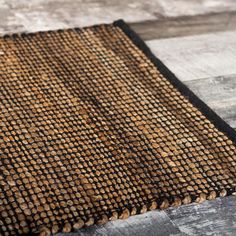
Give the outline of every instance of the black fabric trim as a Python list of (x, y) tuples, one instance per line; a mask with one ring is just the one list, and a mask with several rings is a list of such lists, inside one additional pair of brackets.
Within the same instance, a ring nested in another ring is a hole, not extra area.
[(210, 108), (200, 99), (185, 85), (160, 61), (151, 51), (142, 39), (122, 20), (118, 20), (113, 23), (114, 26), (117, 26), (122, 29), (122, 30), (132, 41), (151, 61), (157, 68), (173, 85), (175, 87), (196, 107), (218, 128), (218, 130), (224, 133), (236, 144), (236, 131), (231, 127), (221, 118)]

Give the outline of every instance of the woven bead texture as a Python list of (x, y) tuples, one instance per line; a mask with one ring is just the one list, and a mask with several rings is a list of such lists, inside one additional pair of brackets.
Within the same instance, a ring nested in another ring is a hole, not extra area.
[(207, 108), (200, 108), (189, 100), (182, 90), (188, 91), (171, 80), (165, 72), (162, 64), (158, 67), (148, 55), (148, 49), (143, 46), (141, 40), (122, 21), (114, 24), (30, 34), (13, 35), (0, 38), (0, 235), (14, 235), (32, 233), (47, 235), (61, 231), (67, 232), (94, 224), (102, 224), (110, 220), (123, 218), (157, 208), (163, 209), (171, 205), (176, 206), (194, 201), (198, 202), (234, 193), (236, 174), (236, 153), (234, 141), (230, 136), (234, 132), (209, 109), (212, 119), (208, 117)]

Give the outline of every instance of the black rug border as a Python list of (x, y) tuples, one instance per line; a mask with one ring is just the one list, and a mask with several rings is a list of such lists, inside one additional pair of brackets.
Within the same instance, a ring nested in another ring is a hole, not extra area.
[(178, 89), (181, 93), (185, 97), (197, 108), (204, 114), (206, 118), (210, 120), (215, 126), (218, 130), (224, 133), (236, 144), (236, 131), (220, 117), (204, 102), (196, 95), (184, 84), (165, 66), (163, 62), (154, 55), (150, 49), (146, 44), (135, 31), (133, 31), (130, 27), (124, 20), (121, 19), (114, 22), (113, 25), (118, 27), (122, 29), (122, 30), (140, 50), (145, 54), (161, 73), (165, 77), (169, 80), (174, 87)]

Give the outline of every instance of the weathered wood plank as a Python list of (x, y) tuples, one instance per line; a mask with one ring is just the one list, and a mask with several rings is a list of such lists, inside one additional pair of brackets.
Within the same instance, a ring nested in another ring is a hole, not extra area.
[[(100, 1), (96, 0), (79, 1), (67, 0), (33, 0), (29, 2), (28, 0), (0, 0), (0, 34), (25, 31), (32, 32), (42, 30), (49, 30), (61, 28), (78, 27), (101, 23), (109, 23), (122, 17), (126, 21), (132, 23), (137, 32), (146, 39), (165, 37), (198, 33), (202, 33), (208, 31), (235, 29), (235, 21), (236, 2), (233, 0), (220, 0), (216, 1), (208, 0), (197, 1), (181, 0), (177, 2), (173, 0), (167, 1), (163, 0), (145, 1), (147, 0), (134, 1), (136, 0), (122, 1), (115, 0), (111, 1), (104, 0)], [(139, 22), (137, 25), (135, 22)]]
[(190, 81), (186, 81), (185, 84), (199, 97), (228, 123), (234, 128), (236, 128), (236, 74), (228, 76), (222, 76), (213, 78), (209, 78)]
[(89, 0), (85, 1), (81, 0), (76, 1), (72, 0), (34, 0), (29, 2), (28, 0), (0, 0), (0, 33), (6, 33), (26, 31), (31, 32), (42, 30), (56, 29), (79, 26), (78, 27), (102, 23), (110, 23), (119, 18), (123, 18), (129, 21), (151, 20), (156, 19), (155, 12), (161, 10), (157, 1), (145, 4), (145, 1), (140, 1), (130, 0), (129, 2), (117, 1), (108, 1), (104, 0), (98, 1)]
[(213, 201), (207, 201), (201, 204), (196, 204), (184, 205), (177, 208), (171, 208), (166, 211), (168, 215), (171, 219), (179, 228), (181, 232), (179, 235), (191, 236), (196, 235), (203, 235), (226, 236), (235, 236), (236, 232), (236, 198), (232, 196), (222, 198), (218, 198)]
[(66, 236), (86, 236), (90, 235), (97, 236), (104, 236), (108, 235), (113, 236), (129, 236), (133, 235), (138, 236), (142, 236), (146, 235), (151, 236), (161, 236), (170, 235), (174, 236), (180, 233), (180, 231), (173, 223), (167, 215), (165, 211), (151, 211), (153, 212), (148, 212), (144, 214), (133, 216), (125, 220), (118, 220), (109, 222), (103, 226), (92, 226), (85, 229), (82, 229), (78, 231), (73, 233), (65, 234), (60, 233), (56, 236), (68, 235)]
[(173, 0), (167, 0), (169, 1), (163, 0), (155, 0), (158, 1), (160, 6), (162, 9), (164, 15), (167, 16), (173, 17), (180, 16), (206, 14), (212, 12), (223, 12), (233, 10), (235, 10), (236, 4), (235, 0), (182, 0), (177, 0), (179, 1)]
[(195, 80), (202, 78), (216, 77), (222, 75), (236, 74), (236, 30), (231, 32), (220, 32), (213, 34), (209, 34), (193, 36), (147, 41), (147, 43), (156, 56), (162, 60), (176, 75), (178, 77), (183, 81)]
[(229, 31), (236, 30), (236, 12), (234, 11), (232, 12), (226, 12), (214, 13), (203, 15), (202, 14), (194, 16), (186, 16), (168, 17), (164, 17), (157, 20), (151, 20), (133, 23), (129, 25), (140, 35), (143, 40), (159, 39), (164, 38), (176, 37), (194, 35), (222, 31)]

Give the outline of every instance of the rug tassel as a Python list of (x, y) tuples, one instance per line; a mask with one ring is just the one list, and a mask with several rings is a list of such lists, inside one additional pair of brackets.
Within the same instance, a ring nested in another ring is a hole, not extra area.
[[(158, 205), (156, 201), (152, 201), (147, 207), (147, 205), (143, 205), (139, 211), (136, 207), (134, 207), (130, 210), (126, 208), (124, 209), (120, 215), (116, 211), (112, 212), (112, 214), (108, 219), (108, 215), (102, 215), (102, 216), (96, 223), (100, 225), (107, 223), (109, 221), (120, 219), (126, 219), (131, 216), (137, 214), (138, 211), (141, 214), (146, 212), (149, 210), (154, 210), (158, 208), (162, 210), (168, 208), (170, 205), (174, 207), (177, 207), (183, 204), (188, 204), (192, 202), (193, 202), (193, 201), (190, 195), (188, 195), (181, 199), (178, 197), (174, 198), (173, 202), (169, 202), (168, 199), (164, 199), (160, 205), (161, 206)], [(71, 224), (67, 222), (63, 227), (62, 232), (67, 233), (71, 232), (73, 229), (76, 230), (80, 229), (85, 226), (90, 226), (94, 224), (95, 222), (94, 218), (90, 218), (85, 222), (81, 219), (80, 219), (75, 223), (73, 224), (73, 228)], [(215, 191), (211, 191), (209, 194), (201, 193), (199, 195), (195, 200), (196, 203), (201, 203), (205, 201), (206, 200), (212, 200), (219, 196), (223, 197), (227, 195), (227, 190), (223, 189), (218, 193)], [(50, 231), (50, 229), (46, 227), (42, 227), (39, 232), (39, 236), (50, 236), (51, 234), (55, 234), (59, 232), (59, 226), (57, 225), (53, 225), (51, 229)], [(230, 194), (236, 196), (236, 191)]]
[(65, 225), (63, 227), (62, 232), (67, 233), (71, 232), (72, 228), (70, 223), (65, 223)]
[(109, 220), (113, 221), (118, 219), (118, 213), (117, 212), (113, 212), (111, 218), (110, 216)]
[(205, 201), (207, 199), (206, 194), (202, 193), (200, 193), (200, 195), (196, 198), (195, 202), (197, 203), (201, 203)]
[(215, 191), (211, 191), (207, 199), (210, 200), (212, 200), (216, 198), (217, 196), (216, 192)]
[(51, 230), (50, 232), (49, 228), (46, 227), (42, 227), (39, 232), (39, 236), (50, 236), (51, 234)]
[(124, 209), (120, 216), (119, 215), (119, 219), (127, 219), (130, 215), (130, 211), (128, 209)]
[(190, 196), (188, 195), (189, 196), (184, 196), (186, 197), (182, 200), (183, 204), (188, 204), (192, 202), (192, 200)]
[(182, 203), (181, 199), (177, 197), (174, 199), (174, 201), (171, 206), (176, 207), (180, 206)]
[(169, 201), (166, 199), (164, 199), (160, 206), (160, 209), (165, 209), (169, 207)]
[(89, 218), (87, 222), (85, 222), (85, 226), (90, 226), (94, 224), (94, 218)]
[(137, 209), (138, 208), (134, 207), (131, 209), (130, 215), (132, 216), (137, 214)]
[(142, 214), (147, 212), (147, 210), (148, 210), (146, 205), (145, 205), (141, 208), (140, 213)]
[(97, 224), (102, 225), (108, 222), (109, 219), (108, 219), (107, 215), (102, 215), (102, 216), (97, 222)]
[(84, 225), (84, 221), (81, 219), (79, 219), (73, 226), (74, 229), (76, 230), (81, 229)]
[(55, 234), (59, 232), (59, 229), (58, 225), (53, 225), (52, 228), (52, 234)]
[(224, 188), (222, 191), (221, 189), (220, 195), (221, 197), (225, 197), (227, 194), (227, 192)]
[(156, 202), (154, 200), (149, 207), (149, 210), (153, 210), (157, 209), (158, 206)]

